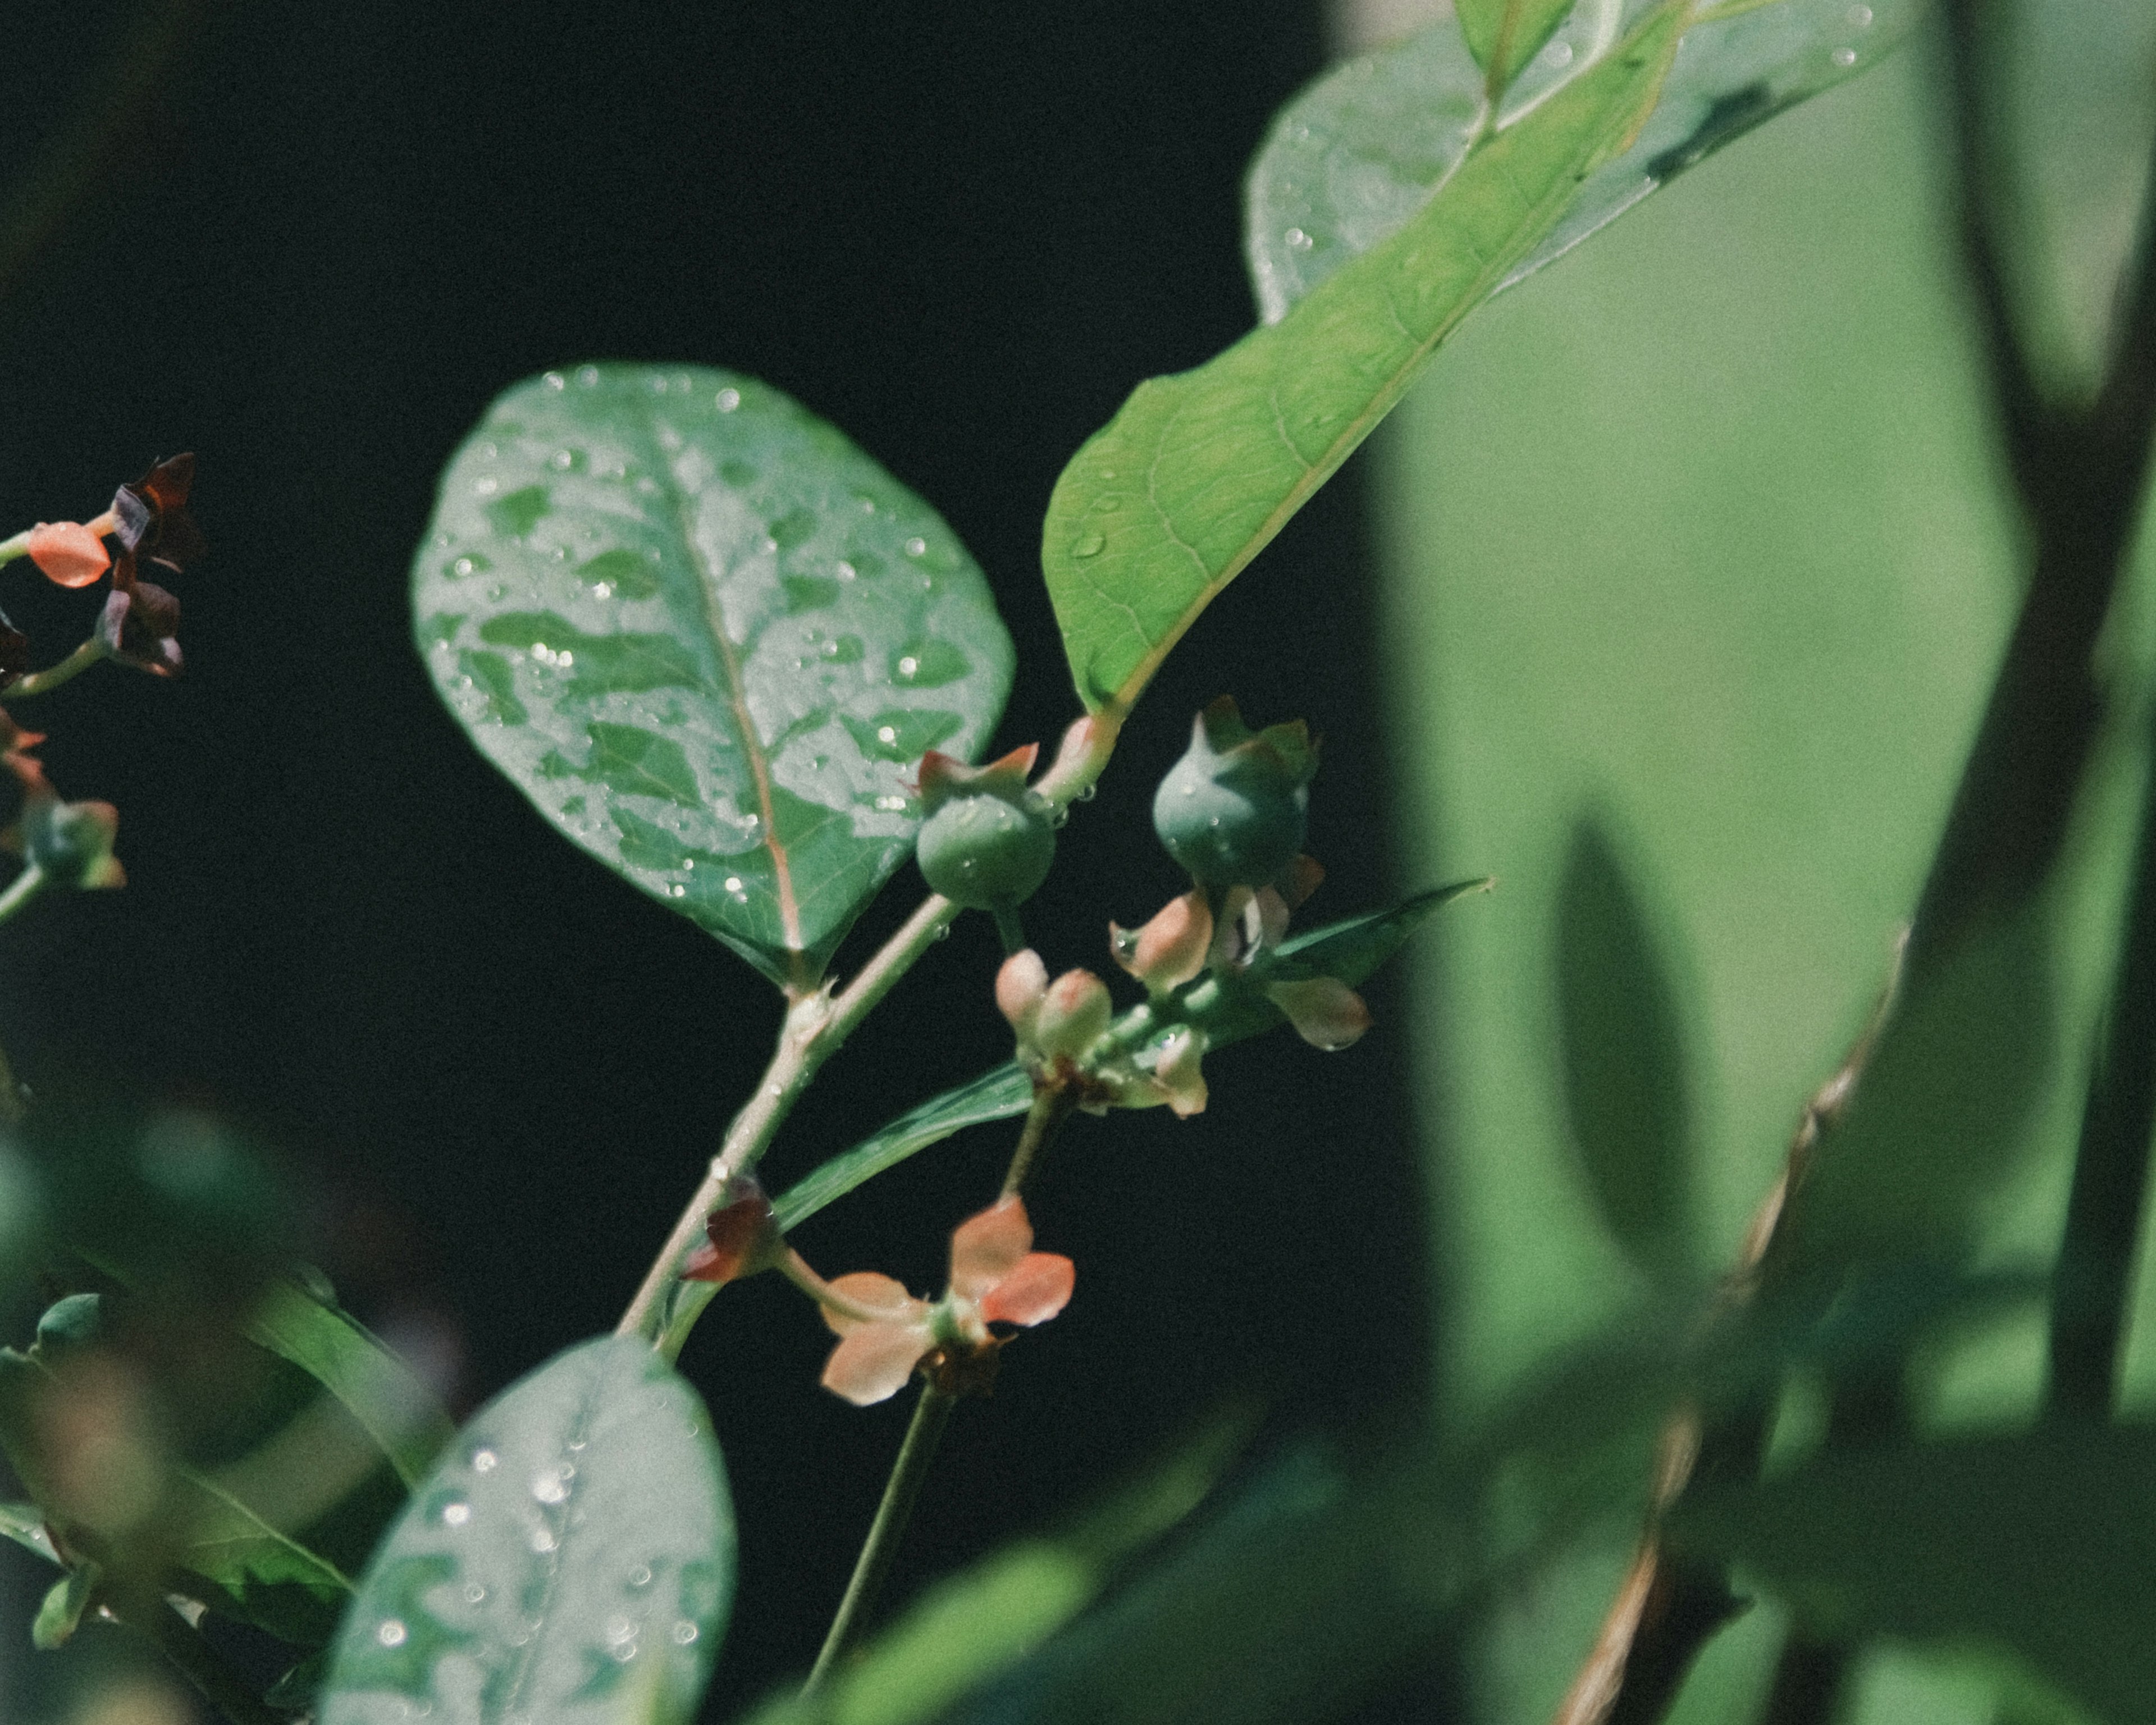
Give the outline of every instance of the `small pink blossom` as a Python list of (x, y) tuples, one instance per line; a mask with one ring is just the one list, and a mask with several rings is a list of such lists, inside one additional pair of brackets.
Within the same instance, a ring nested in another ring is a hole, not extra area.
[(1145, 985), (1150, 995), (1158, 998), (1194, 979), (1204, 969), (1214, 936), (1214, 919), (1203, 888), (1195, 890), (1173, 899), (1139, 930), (1130, 931), (1110, 923), (1111, 949), (1119, 966)]
[(839, 1276), (827, 1285), (824, 1321), (840, 1337), (821, 1376), (824, 1386), (857, 1405), (870, 1405), (893, 1396), (932, 1353), (956, 1366), (991, 1353), (1003, 1344), (990, 1325), (1036, 1326), (1056, 1316), (1069, 1301), (1075, 1284), (1075, 1266), (1067, 1256), (1032, 1251), (1033, 1232), (1022, 1199), (1013, 1194), (964, 1222), (952, 1235), (949, 1286), (942, 1300), (932, 1303), (913, 1296), (897, 1281), (870, 1271)]
[(58, 585), (73, 589), (95, 583), (111, 565), (111, 557), (100, 536), (90, 527), (77, 522), (38, 523), (29, 533), (26, 550), (39, 570)]

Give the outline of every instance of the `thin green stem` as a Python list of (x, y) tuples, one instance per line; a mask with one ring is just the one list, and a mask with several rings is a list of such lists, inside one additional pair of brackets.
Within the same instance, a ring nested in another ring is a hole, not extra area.
[(29, 542), (34, 529), (24, 529), (0, 541), (0, 565), (28, 555)]
[(121, 1621), (147, 1636), (207, 1702), (234, 1725), (285, 1725), (284, 1717), (258, 1697), (218, 1651), (163, 1601), (148, 1600), (122, 1613)]
[(957, 1398), (927, 1384), (922, 1389), (880, 1502), (842, 1600), (803, 1692), (804, 1697), (816, 1693), (857, 1634), (862, 1619), (873, 1606), (909, 1520)]
[(9, 700), (42, 694), (64, 683), (104, 660), (107, 655), (104, 643), (95, 635), (85, 640), (63, 660), (45, 669), (26, 675), (6, 688), (5, 694)]
[(1073, 1086), (1054, 1084), (1036, 1090), (1003, 1183), (1002, 1195), (1007, 1197), (1019, 1194), (1038, 1158), (1077, 1106), (1077, 1091)]
[(1015, 906), (998, 905), (993, 906), (992, 913), (1006, 957), (1024, 949), (1027, 943), (1022, 924)]

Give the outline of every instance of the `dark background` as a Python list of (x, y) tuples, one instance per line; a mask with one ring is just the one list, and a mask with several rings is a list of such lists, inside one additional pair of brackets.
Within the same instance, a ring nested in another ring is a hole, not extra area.
[[(988, 571), (1019, 648), (1019, 683), (998, 746), (1055, 738), (1075, 711), (1037, 568), (1038, 521), (1060, 465), (1142, 377), (1200, 362), (1253, 321), (1239, 254), (1240, 176), (1272, 111), (1323, 59), (1318, 8), (1281, 0), (1199, 3), (493, 6), (275, 3), (17, 8), (0, 159), (13, 191), (0, 233), (0, 528), (90, 515), (154, 457), (192, 448), (209, 554), (180, 582), (187, 675), (170, 685), (109, 665), (21, 710), (62, 793), (116, 803), (129, 889), (43, 903), (0, 934), (0, 1040), (34, 1090), (115, 1085), (221, 1111), (277, 1147), (305, 1200), (306, 1245), (358, 1311), (445, 1372), (462, 1411), (568, 1343), (610, 1327), (770, 1047), (777, 999), (742, 963), (554, 836), (479, 758), (435, 699), (408, 641), (404, 580), (443, 461), (498, 390), (538, 370), (608, 358), (708, 362), (762, 376), (836, 423), (939, 509)], [(1035, 1189), (1041, 1241), (1081, 1266), (1070, 1312), (1010, 1353), (994, 1400), (962, 1410), (896, 1579), (901, 1591), (1044, 1518), (1238, 1387), (1277, 1397), (1276, 1425), (1348, 1425), (1422, 1395), (1429, 1337), (1401, 1015), (1379, 986), (1378, 1031), (1339, 1057), (1276, 1036), (1211, 1060), (1212, 1109), (1188, 1124), (1158, 1112), (1075, 1123)], [(1345, 915), (1389, 891), (1363, 529), (1351, 467), (1202, 622), (1142, 705), (1096, 801), (1078, 810), (1028, 928), (1053, 968), (1106, 965), (1106, 921), (1139, 922), (1180, 886), (1144, 811), (1199, 703), (1231, 689), (1254, 723), (1304, 714), (1327, 738), (1311, 845), (1332, 874), (1311, 915)], [(904, 1404), (857, 1413), (815, 1386), (828, 1337), (804, 1304), (771, 1278), (723, 1296), (682, 1362), (710, 1402), (740, 1498), (744, 1568), (713, 1717), (812, 1657), (897, 1444)], [(969, 917), (829, 1070), (766, 1165), (776, 1187), (921, 1096), (1005, 1056), (1009, 1034), (988, 1004), (993, 935)], [(805, 1228), (799, 1244), (826, 1272), (874, 1266), (935, 1286), (950, 1224), (991, 1197), (1010, 1134), (998, 1127), (935, 1149)], [(95, 601), (48, 589), (23, 562), (0, 586), (46, 663), (80, 638)], [(909, 868), (839, 959), (843, 971), (918, 895)]]

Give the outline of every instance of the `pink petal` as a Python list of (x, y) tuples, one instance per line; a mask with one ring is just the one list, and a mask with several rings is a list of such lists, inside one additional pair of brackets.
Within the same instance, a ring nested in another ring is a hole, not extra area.
[(1075, 1265), (1070, 1258), (1057, 1254), (1032, 1253), (1025, 1256), (981, 1301), (981, 1315), (985, 1321), (1033, 1327), (1055, 1317), (1069, 1302), (1075, 1284)]
[(1373, 1022), (1364, 1003), (1351, 988), (1334, 978), (1320, 978), (1306, 981), (1275, 983), (1266, 989), (1267, 995), (1285, 1013), (1302, 1040), (1329, 1052), (1347, 1047), (1360, 1038)]
[(1065, 973), (1050, 986), (1035, 1019), (1032, 1039), (1040, 1053), (1051, 1060), (1061, 1056), (1078, 1060), (1107, 1029), (1113, 1017), (1113, 1002), (1101, 980), (1087, 970), (1075, 969)]
[(1194, 979), (1204, 969), (1213, 936), (1213, 919), (1203, 890), (1196, 889), (1173, 900), (1133, 935), (1111, 924), (1111, 947), (1120, 965), (1154, 993), (1167, 993)]
[(1254, 944), (1267, 948), (1276, 947), (1285, 937), (1291, 918), (1290, 906), (1280, 892), (1268, 886), (1258, 891), (1255, 896), (1255, 906), (1260, 930)]
[(915, 1367), (934, 1345), (926, 1323), (891, 1322), (862, 1325), (839, 1343), (828, 1360), (820, 1380), (824, 1387), (856, 1405), (865, 1406), (887, 1399), (905, 1385)]
[(854, 1272), (837, 1277), (827, 1284), (832, 1291), (851, 1304), (880, 1314), (873, 1319), (859, 1318), (825, 1306), (821, 1308), (826, 1325), (842, 1337), (853, 1333), (867, 1325), (913, 1321), (924, 1303), (916, 1300), (896, 1280), (875, 1272)]
[(1250, 888), (1235, 886), (1224, 894), (1219, 915), (1215, 920), (1214, 935), (1207, 961), (1214, 968), (1226, 968), (1240, 963), (1245, 956), (1247, 943), (1242, 926), (1254, 898)]
[(982, 1300), (1023, 1260), (1031, 1247), (1034, 1235), (1022, 1199), (1012, 1194), (963, 1224), (952, 1233), (950, 1288), (963, 1298)]
[(55, 583), (68, 588), (80, 588), (95, 582), (110, 565), (110, 557), (98, 536), (84, 525), (74, 522), (38, 523), (29, 534), (26, 549), (37, 567)]
[(1291, 860), (1279, 883), (1279, 889), (1290, 911), (1298, 909), (1309, 899), (1323, 880), (1326, 870), (1314, 859), (1306, 855), (1299, 855)]
[(1021, 1038), (1029, 1038), (1050, 983), (1044, 962), (1034, 950), (1027, 948), (1009, 956), (998, 970), (993, 988), (998, 1008)]

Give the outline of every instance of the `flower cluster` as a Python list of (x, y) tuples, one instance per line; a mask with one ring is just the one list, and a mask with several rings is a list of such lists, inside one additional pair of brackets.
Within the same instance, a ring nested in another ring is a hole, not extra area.
[(858, 1406), (889, 1399), (925, 1363), (942, 1389), (979, 1392), (991, 1381), (997, 1353), (1005, 1341), (991, 1326), (1034, 1327), (1058, 1315), (1072, 1296), (1075, 1267), (1068, 1257), (1032, 1250), (1033, 1232), (1023, 1201), (1013, 1194), (959, 1225), (952, 1237), (948, 1288), (942, 1299), (932, 1302), (913, 1296), (896, 1280), (871, 1271), (843, 1275), (824, 1286), (820, 1296), (826, 1322), (841, 1338), (826, 1363), (823, 1385)]
[(1145, 1107), (1165, 1104), (1181, 1117), (1203, 1111), (1208, 1098), (1199, 1066), (1205, 1047), (1204, 1032), (1195, 1025), (1178, 1025), (1145, 1051), (1143, 1060), (1111, 1036), (1114, 1006), (1104, 983), (1091, 972), (1075, 968), (1051, 981), (1038, 952), (1025, 948), (1006, 959), (995, 978), (996, 1003), (1016, 1033), (1018, 1057), (1039, 1089), (1060, 1088), (1072, 1093), (1079, 1106), (1096, 1113), (1112, 1106)]
[[(110, 570), (112, 585), (94, 637), (105, 655), (162, 676), (176, 675), (183, 662), (177, 637), (180, 603), (166, 588), (142, 577), (145, 566), (165, 575), (176, 575), (203, 550), (203, 541), (186, 507), (193, 478), (193, 456), (184, 454), (155, 465), (141, 478), (118, 489), (110, 508), (90, 523), (39, 523), (27, 536), (24, 550), (43, 572), (59, 585), (74, 588), (90, 585)], [(12, 672), (18, 678), (28, 669), (25, 642), (23, 663)], [(0, 673), (10, 668), (0, 655)]]

